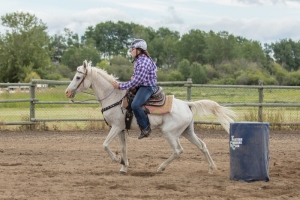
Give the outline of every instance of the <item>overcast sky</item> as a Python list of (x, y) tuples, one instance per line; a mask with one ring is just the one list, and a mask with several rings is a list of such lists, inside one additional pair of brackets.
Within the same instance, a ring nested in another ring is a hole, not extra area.
[[(111, 20), (115, 22), (119, 21), (130, 22), (152, 27), (156, 30), (160, 27), (166, 27), (170, 29), (179, 31), (181, 35), (187, 33), (192, 29), (198, 29), (207, 32), (211, 30), (215, 32), (226, 31), (236, 36), (240, 36), (263, 43), (269, 43), (278, 41), (282, 39), (289, 38), (295, 41), (300, 41), (300, 0), (0, 0), (1, 4), (0, 11), (0, 16), (18, 11), (27, 12), (34, 14), (48, 26), (48, 31), (49, 35), (53, 35), (57, 33), (62, 32), (65, 27), (82, 36), (88, 26), (94, 26), (99, 23)], [(0, 24), (0, 32), (5, 33), (4, 27)]]

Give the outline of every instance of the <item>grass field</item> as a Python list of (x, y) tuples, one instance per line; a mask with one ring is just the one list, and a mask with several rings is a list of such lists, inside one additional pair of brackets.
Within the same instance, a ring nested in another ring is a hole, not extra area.
[[(100, 104), (36, 104), (35, 113), (35, 118), (42, 119), (46, 119), (57, 118), (61, 119), (68, 118), (72, 118), (103, 119), (101, 112)], [(221, 104), (236, 103), (258, 103), (258, 89), (230, 88), (202, 88), (192, 88), (191, 100), (194, 101), (204, 99), (208, 99), (213, 100)], [(0, 103), (0, 122), (23, 121), (29, 121), (29, 117), (30, 113), (29, 109), (30, 105), (29, 102), (16, 102), (12, 103)], [(300, 107), (263, 107), (263, 121), (268, 122), (300, 122)], [(300, 102), (300, 93), (298, 90), (284, 89), (264, 89), (264, 103), (296, 103)], [(35, 98), (39, 100), (39, 102), (45, 102), (70, 101), (64, 96), (65, 86), (57, 86), (59, 87), (35, 91)], [(258, 121), (258, 107), (234, 107), (232, 108), (237, 114), (236, 121)], [(76, 128), (99, 127), (103, 127), (102, 122), (46, 122), (43, 124), (53, 124), (49, 127), (56, 127), (58, 129), (74, 127)], [(167, 94), (174, 94), (176, 98), (184, 100), (187, 99), (186, 95), (187, 91), (185, 87), (164, 87), (164, 92)], [(25, 99), (29, 99), (31, 95), (27, 92), (17, 92), (13, 93), (0, 93), (0, 100)], [(81, 93), (76, 96), (76, 101), (81, 101), (89, 99), (95, 102), (95, 96), (88, 94)], [(204, 121), (217, 121), (213, 116), (201, 117), (195, 116), (195, 120)], [(59, 124), (59, 126), (54, 124)]]

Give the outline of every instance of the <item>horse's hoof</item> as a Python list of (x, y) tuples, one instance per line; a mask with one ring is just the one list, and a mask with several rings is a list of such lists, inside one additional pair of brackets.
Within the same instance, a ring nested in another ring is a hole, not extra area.
[(158, 173), (162, 173), (165, 169), (166, 168), (158, 168), (157, 171)]
[(119, 174), (123, 174), (124, 175), (128, 173), (125, 171), (119, 171)]
[(213, 174), (216, 170), (217, 172), (217, 168), (215, 167), (213, 167), (209, 169), (209, 174)]

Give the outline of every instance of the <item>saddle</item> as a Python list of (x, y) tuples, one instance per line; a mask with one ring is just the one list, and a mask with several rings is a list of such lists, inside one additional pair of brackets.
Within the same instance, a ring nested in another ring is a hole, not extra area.
[[(157, 89), (145, 103), (144, 106), (148, 105), (151, 106), (160, 106), (164, 105), (166, 98), (165, 94), (161, 91), (163, 91), (162, 87), (158, 86)], [(126, 96), (129, 103), (130, 101), (130, 106), (138, 90), (138, 88), (128, 89)]]
[[(146, 102), (142, 105), (142, 108), (147, 116), (150, 112), (147, 108), (146, 106), (162, 106), (164, 105), (166, 100), (166, 96), (163, 92), (163, 88), (159, 86), (158, 85), (157, 89)], [(130, 129), (131, 123), (133, 116), (133, 112), (131, 106), (131, 104), (138, 90), (138, 88), (135, 88), (127, 90), (124, 100), (126, 100), (128, 104), (128, 105), (126, 108), (126, 116), (125, 121), (127, 131), (128, 130)]]

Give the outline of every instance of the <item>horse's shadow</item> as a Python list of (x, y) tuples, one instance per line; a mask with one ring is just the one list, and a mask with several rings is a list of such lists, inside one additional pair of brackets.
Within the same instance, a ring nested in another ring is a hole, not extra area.
[(160, 173), (154, 172), (147, 172), (143, 171), (139, 171), (137, 172), (132, 172), (128, 174), (128, 175), (140, 177), (152, 177)]

